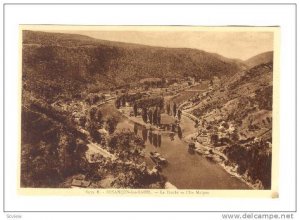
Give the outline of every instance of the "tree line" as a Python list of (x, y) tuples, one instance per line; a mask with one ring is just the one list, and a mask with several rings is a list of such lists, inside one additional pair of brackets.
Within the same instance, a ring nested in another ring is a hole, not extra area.
[(177, 104), (174, 102), (172, 105), (169, 103), (166, 104), (166, 113), (169, 115), (173, 115), (173, 117), (174, 117), (178, 116), (177, 117), (180, 122), (182, 114), (182, 110), (178, 108)]
[(141, 93), (130, 94), (126, 93), (128, 94), (123, 94), (117, 97), (115, 102), (115, 106), (118, 108), (123, 107), (126, 105), (126, 101), (127, 102), (131, 104), (135, 102), (137, 100), (141, 99), (143, 96), (143, 94)]
[(165, 109), (167, 114), (173, 116), (174, 118), (177, 117), (179, 121), (181, 120), (182, 112), (182, 110), (178, 108), (177, 104), (175, 102), (171, 104), (172, 103), (166, 103), (168, 104), (164, 105), (164, 98), (162, 97), (146, 97), (134, 100), (134, 98), (136, 98), (140, 97), (140, 93), (137, 93), (138, 95), (133, 94), (129, 95), (124, 95), (117, 98), (115, 102), (115, 106), (118, 108), (126, 106), (127, 101), (134, 105), (132, 106), (133, 110), (133, 114), (136, 118), (139, 114), (138, 109), (142, 109), (141, 115), (144, 122), (159, 126), (161, 123), (161, 112)]
[[(142, 118), (145, 123), (147, 123), (149, 122), (150, 124), (159, 126), (161, 123), (161, 111), (160, 107), (153, 107), (149, 108), (149, 109), (145, 107), (146, 108), (142, 108)], [(137, 108), (135, 103), (134, 108), (134, 113), (136, 117), (137, 115)]]

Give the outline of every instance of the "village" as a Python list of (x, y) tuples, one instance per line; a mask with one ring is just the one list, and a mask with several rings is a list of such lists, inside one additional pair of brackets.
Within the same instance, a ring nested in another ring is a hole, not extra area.
[[(209, 117), (203, 119), (192, 114), (192, 110), (203, 100), (207, 102), (214, 91), (222, 91), (219, 78), (215, 77), (209, 81), (198, 81), (196, 82), (194, 78), (190, 77), (185, 79), (179, 79), (169, 80), (157, 78), (142, 79), (138, 85), (131, 85), (126, 88), (121, 88), (110, 91), (103, 91), (95, 93), (90, 93), (82, 94), (78, 102), (74, 99), (64, 100), (60, 100), (52, 104), (53, 108), (60, 112), (66, 112), (71, 113), (72, 119), (79, 131), (88, 136), (87, 149), (85, 154), (88, 163), (93, 164), (101, 163), (105, 160), (116, 164), (121, 163), (122, 160), (118, 152), (112, 152), (108, 145), (109, 140), (111, 136), (116, 130), (118, 122), (120, 116), (126, 118), (132, 122), (144, 127), (154, 134), (168, 134), (172, 135), (177, 134), (186, 144), (186, 148), (189, 153), (196, 153), (212, 162), (220, 164), (228, 173), (239, 178), (253, 188), (262, 188), (261, 183), (253, 180), (246, 175), (237, 175), (238, 164), (230, 163), (225, 153), (227, 146), (234, 141), (240, 141), (240, 136), (234, 124), (225, 121), (220, 118), (209, 121)], [(144, 168), (147, 173), (151, 176), (158, 176), (168, 161), (164, 156), (155, 151), (146, 156), (143, 149), (139, 149), (136, 154), (151, 158), (154, 165), (152, 168)], [(106, 105), (113, 106), (120, 115), (116, 117), (112, 117), (107, 120), (103, 120), (104, 113), (100, 112), (101, 107)], [(85, 178), (79, 177), (72, 178), (71, 187), (88, 187), (93, 186), (92, 182), (86, 182)], [(93, 128), (97, 130), (95, 135), (90, 128), (93, 120), (101, 120), (103, 121)], [(182, 122), (183, 117), (194, 128), (186, 132), (185, 126)], [(136, 164), (132, 161), (127, 161), (125, 166), (139, 167), (142, 163)], [(165, 185), (171, 188), (177, 188), (167, 181)], [(261, 142), (258, 138), (252, 140), (253, 144)], [(103, 187), (107, 186), (107, 181), (100, 181)], [(113, 178), (110, 176), (109, 181), (111, 184)], [(99, 184), (94, 184), (95, 187), (99, 187)], [(95, 117), (98, 113), (100, 118)]]
[[(120, 163), (120, 156), (117, 152), (111, 153), (107, 147), (110, 136), (114, 132), (116, 124), (113, 129), (108, 126), (110, 126), (108, 121), (101, 122), (96, 129), (96, 133), (90, 130), (90, 127), (93, 121), (100, 120), (99, 116), (94, 116), (100, 113), (99, 108), (106, 104), (112, 105), (117, 102), (120, 97), (131, 97), (140, 96), (140, 91), (136, 88), (130, 91), (122, 89), (116, 90), (114, 92), (81, 94), (82, 95), (77, 102), (70, 99), (61, 99), (57, 102), (53, 102), (52, 106), (57, 112), (66, 113), (71, 113), (71, 121), (76, 124), (78, 131), (86, 135), (88, 140), (86, 145), (87, 149), (85, 153), (88, 163), (95, 164), (103, 162), (103, 160), (107, 160), (113, 163)], [(156, 126), (149, 125), (154, 128), (161, 130), (161, 128), (168, 129), (172, 132), (174, 132), (178, 123), (176, 118), (163, 113), (163, 114), (152, 121)], [(116, 106), (121, 114), (126, 117), (129, 117), (137, 123), (148, 126), (147, 123), (140, 118), (134, 120), (131, 103), (128, 101), (122, 100), (122, 108)], [(71, 185), (73, 187), (89, 187), (93, 185), (80, 175), (73, 177)], [(150, 97), (154, 95), (157, 96), (158, 91), (165, 92), (165, 90), (144, 88), (147, 92), (142, 94), (143, 96)], [(151, 175), (157, 175), (158, 171), (160, 168), (158, 166), (146, 171)], [(183, 83), (182, 85), (174, 85), (171, 91), (176, 91), (188, 85)], [(130, 161), (123, 163), (128, 166), (139, 166)], [(161, 156), (153, 153), (152, 157), (155, 161)], [(165, 186), (173, 188), (172, 184), (167, 182)], [(171, 110), (177, 113), (176, 107)], [(145, 81), (145, 85), (148, 86), (149, 81)], [(157, 83), (157, 79), (154, 79), (155, 83)], [(83, 96), (85, 96), (84, 101), (82, 101)], [(153, 113), (157, 114), (154, 109)], [(141, 110), (140, 112), (135, 114), (141, 114)], [(151, 83), (154, 81), (151, 78)], [(137, 153), (142, 155), (142, 152)], [(159, 99), (163, 103), (163, 100)]]

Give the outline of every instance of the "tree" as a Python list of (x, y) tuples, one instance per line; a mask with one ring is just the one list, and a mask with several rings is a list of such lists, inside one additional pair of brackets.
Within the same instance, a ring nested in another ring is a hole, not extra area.
[(96, 122), (94, 121), (90, 121), (90, 123), (88, 129), (89, 132), (91, 137), (96, 141), (99, 142), (101, 140), (101, 136), (99, 132), (98, 131), (98, 127)]
[(135, 135), (138, 135), (138, 128), (137, 123), (134, 123), (134, 131)]
[(158, 106), (162, 108), (164, 107), (164, 98), (162, 97), (146, 97), (139, 99), (135, 102), (139, 108), (148, 108)]
[(179, 122), (181, 119), (182, 111), (179, 109), (178, 108), (177, 115)]
[(144, 142), (147, 142), (148, 132), (148, 131), (144, 126), (142, 129), (142, 135)]
[(143, 108), (142, 113), (142, 117), (144, 122), (147, 123), (147, 118), (148, 120), (147, 115), (147, 109), (145, 108)]
[(167, 103), (166, 108), (167, 114), (170, 115), (170, 103)]
[(120, 108), (121, 106), (124, 107), (126, 103), (126, 101), (124, 95), (123, 95), (119, 97), (118, 97), (115, 103), (117, 108)]
[(138, 104), (134, 103), (133, 108), (134, 116), (137, 117), (138, 112), (137, 105)]
[(116, 129), (118, 122), (116, 119), (117, 118), (111, 117), (107, 119), (107, 129), (109, 133), (109, 134), (113, 134)]
[(143, 150), (145, 146), (144, 144), (144, 140), (140, 137), (134, 134), (134, 132), (128, 131), (123, 131), (119, 133), (118, 132), (114, 133), (109, 140), (108, 145), (114, 152), (118, 153), (119, 157), (124, 159), (134, 161), (140, 158), (137, 154)]
[(239, 135), (237, 129), (234, 129), (234, 130), (231, 135), (231, 138), (233, 142), (237, 142), (239, 139)]
[(96, 107), (92, 107), (89, 112), (90, 120), (92, 121), (97, 120), (96, 115), (97, 112), (97, 108)]
[(80, 116), (79, 121), (80, 126), (84, 127), (86, 123), (86, 121), (87, 121), (85, 116)]
[(97, 112), (96, 117), (97, 123), (99, 126), (100, 127), (104, 126), (103, 125), (103, 115), (100, 109), (98, 109)]
[(183, 135), (182, 136), (182, 131), (180, 126), (178, 126), (178, 134), (177, 132), (179, 139), (182, 139)]
[(176, 128), (176, 126), (177, 125), (173, 124), (171, 126), (171, 131), (174, 132), (175, 132)]
[(160, 125), (161, 123), (161, 112), (159, 107), (157, 110), (157, 125)]
[(119, 109), (121, 105), (120, 103), (120, 99), (118, 97), (115, 102), (115, 105), (117, 109)]
[(211, 137), (211, 142), (214, 146), (215, 145), (217, 144), (219, 139), (217, 134), (212, 134)]
[(161, 147), (161, 135), (158, 135), (158, 147)]
[(199, 125), (199, 121), (197, 120), (195, 120), (195, 124), (194, 126), (196, 129)]
[(157, 134), (155, 133), (153, 133), (152, 140), (153, 145), (156, 147), (158, 147), (157, 138)]
[(173, 105), (173, 116), (176, 117), (177, 110), (177, 106), (175, 102)]
[(151, 109), (148, 111), (148, 117), (150, 124), (153, 124), (153, 113)]
[(59, 159), (56, 145), (54, 146), (43, 141), (39, 141), (41, 142), (34, 144), (30, 144), (22, 146), (21, 161), (21, 183), (23, 186), (36, 187), (53, 187), (57, 185), (62, 179), (61, 164), (59, 163)]
[(153, 124), (156, 125), (157, 125), (157, 108), (155, 108), (153, 115)]
[(153, 142), (152, 143), (153, 138), (152, 140), (153, 134), (151, 130), (149, 130), (148, 134), (148, 136), (149, 134), (148, 139), (151, 145)]
[(223, 122), (225, 123), (222, 123), (222, 125), (225, 129), (229, 129), (229, 124), (227, 122)]

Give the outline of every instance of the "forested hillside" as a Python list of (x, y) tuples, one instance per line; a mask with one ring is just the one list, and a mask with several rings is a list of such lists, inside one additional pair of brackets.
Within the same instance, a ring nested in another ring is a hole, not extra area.
[[(206, 79), (215, 76), (231, 75), (240, 70), (241, 65), (238, 61), (225, 58), (219, 55), (193, 49), (153, 47), (142, 45), (113, 42), (95, 39), (81, 35), (39, 32), (27, 31), (23, 31), (23, 76), (24, 82), (30, 86), (30, 91), (35, 91), (39, 94), (46, 92), (50, 93), (54, 95), (66, 90), (69, 91), (76, 91), (85, 86), (90, 84), (94, 84), (101, 88), (112, 88), (117, 86), (128, 85), (128, 82), (132, 83), (136, 83), (140, 80), (147, 77), (168, 78), (192, 76), (196, 78)], [(30, 80), (35, 80), (35, 85), (33, 86)]]

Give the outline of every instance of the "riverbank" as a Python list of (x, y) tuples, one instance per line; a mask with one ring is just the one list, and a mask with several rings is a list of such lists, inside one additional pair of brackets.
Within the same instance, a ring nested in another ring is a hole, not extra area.
[[(226, 161), (228, 161), (228, 160), (227, 156), (217, 149), (209, 146), (205, 146), (196, 141), (197, 131), (196, 127), (195, 130), (191, 130), (187, 132), (183, 129), (183, 141), (187, 143), (187, 145), (192, 142), (196, 143), (195, 144), (195, 148), (194, 151), (200, 156), (201, 156), (209, 160), (214, 162), (220, 166), (229, 174), (234, 177), (235, 177), (244, 183), (252, 189), (261, 189), (261, 187), (259, 183), (252, 183), (248, 176), (244, 175), (239, 175), (237, 171), (237, 165), (226, 165)], [(188, 123), (188, 120), (192, 121), (189, 123), (195, 122), (196, 117), (190, 117), (190, 114), (183, 114), (183, 118), (184, 116), (186, 118), (185, 123)]]
[[(145, 155), (149, 155), (149, 153), (155, 151), (162, 155), (168, 161), (168, 165), (161, 170), (162, 174), (167, 177), (167, 181), (169, 181), (179, 189), (250, 189), (247, 185), (236, 178), (231, 177), (224, 169), (217, 164), (209, 162), (207, 159), (196, 154), (191, 154), (188, 150), (188, 144), (184, 139), (190, 134), (195, 134), (197, 128), (195, 128), (194, 124), (187, 116), (182, 116), (180, 123), (180, 126), (182, 130), (183, 136), (177, 136), (179, 135), (171, 136), (157, 131), (157, 136), (153, 136), (154, 132), (147, 129), (143, 126), (136, 126), (133, 120), (129, 120), (134, 117), (129, 118), (122, 114), (114, 108), (110, 111), (115, 111), (124, 119), (119, 122), (118, 127), (119, 130), (126, 129), (135, 130), (136, 134), (143, 138), (145, 142)], [(151, 162), (150, 157), (146, 161)]]
[[(201, 156), (206, 158), (216, 163), (222, 167), (226, 172), (242, 181), (243, 182), (252, 189), (262, 189), (261, 184), (257, 183), (252, 183), (252, 182), (248, 176), (244, 175), (239, 175), (237, 171), (238, 164), (237, 166), (237, 164), (230, 166), (231, 165), (226, 165), (226, 161), (228, 161), (228, 160), (227, 156), (220, 151), (218, 149), (207, 146), (205, 146), (196, 141), (197, 134), (198, 134), (196, 130), (195, 132), (188, 134), (184, 134), (184, 140), (188, 145), (191, 141), (195, 143), (195, 152)], [(183, 110), (182, 115), (186, 117), (195, 123), (199, 122), (198, 118), (191, 114)]]
[[(232, 177), (237, 179), (242, 182), (251, 189), (258, 189), (254, 185), (247, 181), (246, 177), (238, 175), (236, 167), (229, 166), (225, 165), (224, 161), (227, 161), (227, 157), (219, 151), (210, 147), (201, 145), (196, 141), (197, 149), (196, 153), (204, 159), (213, 162)], [(187, 144), (185, 149), (188, 151), (188, 144), (192, 141), (194, 141), (197, 134), (197, 127), (194, 126), (196, 117), (192, 117), (188, 114), (183, 114), (180, 123), (182, 130), (182, 141)], [(147, 129), (152, 130), (160, 134), (167, 133), (173, 133), (169, 131), (164, 131), (157, 127), (144, 122), (140, 116), (136, 117), (130, 115), (131, 107), (124, 107), (126, 108), (117, 109), (120, 114), (133, 123), (136, 123), (146, 128)]]
[(237, 170), (238, 166), (237, 164), (233, 164), (229, 165), (227, 156), (224, 154), (219, 150), (215, 148), (210, 148), (212, 147), (202, 145), (198, 142), (196, 140), (195, 144), (195, 148), (194, 151), (201, 156), (207, 158), (207, 159), (216, 163), (221, 166), (224, 170), (232, 176), (237, 178), (241, 181), (243, 182), (252, 189), (263, 189), (261, 184), (259, 182), (255, 183), (253, 183), (249, 176), (245, 175), (242, 175), (238, 174)]

